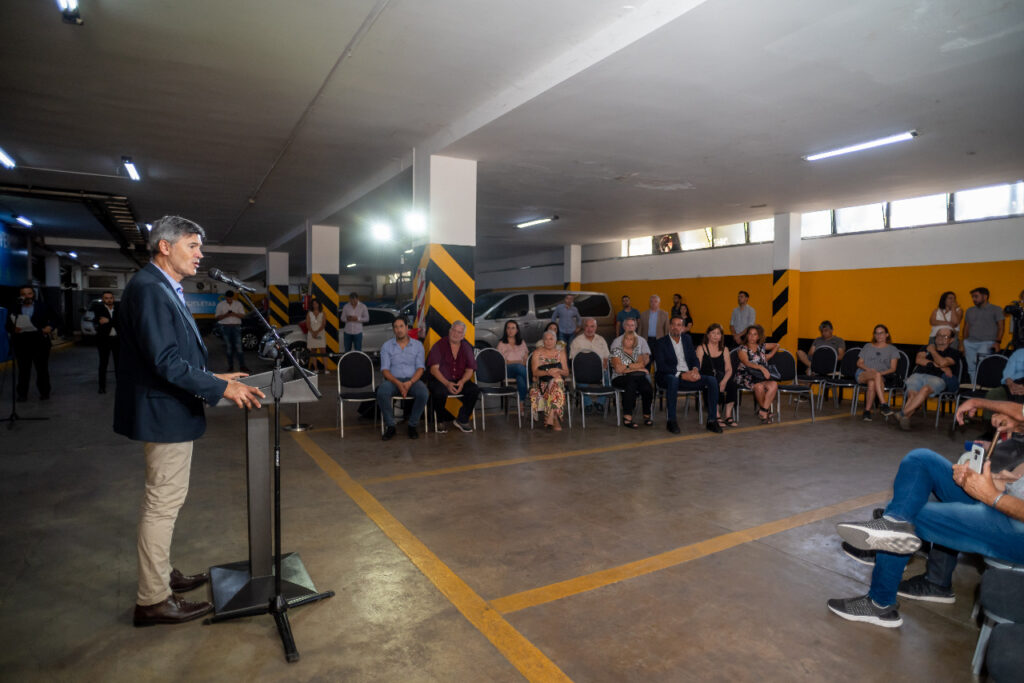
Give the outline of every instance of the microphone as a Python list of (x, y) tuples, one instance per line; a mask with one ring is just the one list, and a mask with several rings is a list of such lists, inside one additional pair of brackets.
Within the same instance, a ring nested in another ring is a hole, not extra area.
[(252, 293), (255, 292), (255, 289), (246, 285), (237, 279), (230, 277), (218, 268), (211, 268), (208, 273), (209, 278), (229, 285), (239, 290)]

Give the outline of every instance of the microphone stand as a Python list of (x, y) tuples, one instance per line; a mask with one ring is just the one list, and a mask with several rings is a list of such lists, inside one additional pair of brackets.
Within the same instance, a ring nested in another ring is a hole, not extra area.
[[(0, 423), (7, 422), (9, 430), (13, 429), (16, 421), (44, 421), (50, 419), (47, 417), (23, 417), (19, 416), (16, 410), (16, 387), (18, 372), (18, 368), (17, 355), (14, 351), (14, 343), (13, 334), (5, 330), (5, 333), (8, 337), (8, 346), (10, 350), (10, 356), (12, 364), (11, 369), (11, 412), (8, 417), (0, 419)], [(5, 311), (4, 317), (6, 317), (6, 309), (0, 308)]]
[[(243, 289), (239, 288), (239, 294), (257, 315), (266, 329), (272, 334), (277, 352), (272, 378), (271, 389), (274, 405), (275, 418), (273, 455), (274, 459), (274, 497), (275, 585), (274, 594), (270, 599), (267, 611), (273, 615), (285, 652), (286, 659), (290, 664), (299, 660), (299, 653), (295, 644), (287, 614), (288, 604), (282, 593), (281, 511), (280, 506), (281, 476), (281, 420), (280, 403), (285, 388), (282, 373), (282, 357), (286, 358), (290, 364), (304, 380), (313, 395), (318, 399), (323, 395), (312, 383), (289, 350), (277, 331), (258, 310)], [(295, 602), (293, 606), (297, 606), (333, 596), (333, 590), (303, 598)]]

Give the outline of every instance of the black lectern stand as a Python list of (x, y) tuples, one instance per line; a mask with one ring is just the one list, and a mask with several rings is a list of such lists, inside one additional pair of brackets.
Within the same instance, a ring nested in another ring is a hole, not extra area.
[[(274, 482), (272, 477), (274, 465), (270, 447), (272, 437), (271, 426), (276, 420), (273, 403), (267, 402), (259, 410), (247, 410), (246, 423), (249, 559), (211, 567), (209, 572), (214, 608), (213, 622), (240, 617), (269, 613), (276, 593), (273, 523)], [(297, 552), (280, 557), (281, 574), (280, 593), (289, 608), (331, 596), (333, 592), (319, 594), (316, 590)], [(269, 398), (274, 372), (280, 372), (284, 384), (279, 404), (317, 401), (301, 372), (316, 386), (317, 375), (294, 367), (282, 368), (276, 370), (244, 378), (238, 381), (260, 387)], [(223, 400), (216, 407), (236, 407), (232, 401)]]

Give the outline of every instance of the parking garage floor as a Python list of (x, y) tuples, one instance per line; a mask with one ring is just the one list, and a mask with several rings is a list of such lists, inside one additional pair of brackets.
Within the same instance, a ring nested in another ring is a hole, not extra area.
[[(912, 433), (850, 417), (848, 403), (810, 422), (807, 408), (784, 405), (782, 424), (757, 425), (748, 398), (738, 427), (718, 436), (700, 428), (692, 411), (678, 437), (658, 427), (630, 431), (598, 418), (559, 433), (523, 427), (490, 405), (486, 430), (395, 438), (382, 444), (378, 428), (347, 407), (345, 439), (338, 436), (335, 374), (320, 377), (325, 398), (301, 411), (314, 430), (283, 436), (283, 550), (299, 552), (318, 589), (335, 591), (335, 597), (288, 611), (301, 660), (286, 664), (273, 619), (265, 614), (222, 623), (134, 628), (130, 623), (136, 588), (135, 531), (145, 469), (140, 445), (111, 433), (113, 394), (96, 395), (94, 349), (74, 347), (52, 357), (53, 399), (17, 404), (18, 415), (50, 418), (0, 426), (0, 499), (5, 570), (0, 576), (0, 669), (5, 680), (145, 681), (516, 681), (971, 681), (970, 661), (978, 630), (969, 618), (979, 574), (970, 558), (962, 560), (955, 579), (955, 605), (903, 601), (903, 628), (887, 629), (844, 621), (827, 612), (826, 599), (864, 594), (871, 570), (842, 554), (832, 526), (839, 520), (865, 518), (886, 501), (898, 461), (909, 449), (925, 445), (954, 459), (963, 447), (922, 421)], [(236, 409), (208, 410), (209, 429), (194, 451), (190, 496), (177, 522), (173, 563), (185, 573), (247, 557), (246, 490), (243, 415)], [(10, 413), (10, 372), (0, 374), (0, 412)], [(923, 560), (915, 559), (908, 572), (923, 572)], [(188, 597), (207, 598), (205, 586)]]

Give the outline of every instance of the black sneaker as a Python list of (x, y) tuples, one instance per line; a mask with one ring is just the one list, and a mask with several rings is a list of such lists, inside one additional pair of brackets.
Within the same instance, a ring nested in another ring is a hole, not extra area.
[(396, 429), (394, 425), (387, 425), (382, 435), (382, 440), (387, 441), (394, 437), (396, 433)]
[(871, 422), (872, 420), (872, 416), (871, 411), (866, 410), (863, 412), (862, 419), (864, 421)]
[(885, 417), (892, 415), (894, 411), (890, 405), (886, 403), (884, 403), (879, 406), (879, 410), (881, 414)]
[(455, 419), (454, 424), (456, 428), (465, 433), (469, 433), (473, 431), (471, 424), (467, 422), (461, 422)]
[(416, 426), (409, 425), (407, 429), (408, 438), (413, 439), (419, 439), (419, 433)]
[(870, 550), (861, 550), (853, 546), (846, 542), (841, 542), (841, 550), (849, 557), (859, 563), (869, 566), (874, 566), (875, 562), (875, 557), (876, 551)]
[(836, 525), (837, 532), (842, 539), (861, 550), (879, 550), (895, 554), (912, 554), (921, 547), (921, 540), (916, 536), (914, 527), (910, 522), (894, 521), (881, 517), (868, 522), (857, 523), (853, 522), (840, 523)]
[(903, 581), (899, 585), (897, 595), (909, 599), (940, 603), (951, 604), (955, 602), (955, 595), (951, 589), (945, 589), (927, 580), (926, 575), (919, 575)]
[(884, 607), (877, 606), (868, 596), (864, 595), (860, 597), (844, 599), (831, 599), (826, 602), (830, 611), (847, 620), (863, 622), (888, 628), (895, 628), (902, 625), (902, 619), (898, 611), (899, 603)]
[(670, 432), (674, 434), (679, 434), (681, 431), (677, 421), (673, 420), (667, 421), (666, 429)]

